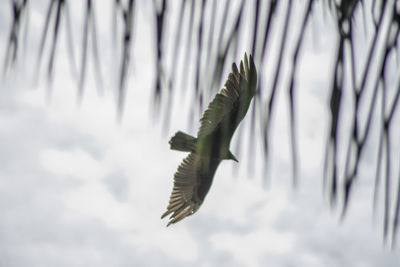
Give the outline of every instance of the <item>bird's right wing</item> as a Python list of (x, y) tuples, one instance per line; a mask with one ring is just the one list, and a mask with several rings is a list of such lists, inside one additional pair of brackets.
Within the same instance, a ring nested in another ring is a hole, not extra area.
[[(247, 57), (245, 53), (244, 59), (240, 64), (240, 72), (235, 63), (232, 66), (232, 71), (229, 75), (224, 88), (217, 94), (204, 113), (200, 121), (201, 125), (197, 136), (204, 136), (210, 134), (221, 122), (225, 118), (233, 113), (234, 109), (241, 109), (240, 105), (244, 104), (248, 107), (252, 97), (254, 95), (257, 78), (256, 70), (252, 56), (250, 54), (250, 66)], [(241, 117), (237, 119), (237, 123), (241, 121), (247, 111), (247, 107), (245, 112), (236, 113)], [(233, 125), (234, 129), (238, 125)]]
[(174, 176), (174, 183), (173, 190), (171, 194), (167, 210), (161, 217), (163, 218), (171, 214), (168, 225), (175, 223), (188, 216), (194, 213), (198, 210), (204, 199), (205, 195), (206, 195), (211, 184), (212, 179), (218, 166), (219, 162), (214, 162), (214, 164), (210, 164), (205, 158), (202, 158), (192, 152), (183, 160)]

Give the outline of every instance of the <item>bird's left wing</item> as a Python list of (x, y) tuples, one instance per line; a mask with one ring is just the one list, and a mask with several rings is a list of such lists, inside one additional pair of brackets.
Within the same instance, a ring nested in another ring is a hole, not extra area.
[(211, 165), (206, 158), (202, 158), (192, 152), (183, 160), (174, 176), (174, 183), (173, 190), (171, 194), (167, 211), (160, 217), (163, 218), (171, 214), (168, 225), (175, 223), (192, 214), (198, 210), (204, 199), (204, 198), (208, 191), (213, 177), (218, 166), (219, 162), (214, 162)]
[(248, 106), (255, 92), (255, 88), (257, 77), (255, 66), (252, 56), (250, 54), (250, 65), (247, 56), (245, 53), (244, 60), (240, 62), (240, 72), (235, 63), (232, 66), (232, 71), (229, 75), (224, 87), (215, 97), (208, 107), (200, 121), (201, 125), (197, 136), (205, 136), (211, 133), (222, 121), (227, 119), (230, 120), (230, 116), (236, 111), (235, 116), (237, 116), (236, 120), (233, 125), (234, 129), (244, 116), (247, 111)]

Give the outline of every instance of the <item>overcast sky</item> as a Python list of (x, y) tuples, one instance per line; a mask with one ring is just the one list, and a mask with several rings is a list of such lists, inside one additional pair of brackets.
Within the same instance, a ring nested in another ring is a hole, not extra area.
[[(10, 75), (1, 83), (0, 108), (0, 266), (10, 267), (21, 266), (251, 266), (399, 266), (400, 252), (398, 247), (393, 251), (382, 245), (382, 228), (380, 218), (373, 219), (372, 208), (373, 177), (367, 174), (374, 173), (373, 156), (367, 158), (362, 167), (345, 221), (340, 222), (338, 211), (329, 209), (329, 203), (322, 191), (323, 150), (329, 122), (328, 97), (329, 71), (335, 39), (326, 32), (320, 34), (324, 27), (315, 22), (308, 33), (300, 73), (301, 79), (298, 96), (301, 178), (297, 189), (291, 188), (291, 169), (288, 133), (287, 106), (284, 95), (280, 94), (271, 140), (272, 154), (266, 186), (262, 178), (262, 159), (260, 151), (256, 151), (255, 170), (249, 175), (246, 148), (239, 156), (239, 168), (234, 161), (223, 162), (216, 173), (213, 185), (201, 208), (197, 213), (166, 229), (167, 220), (160, 220), (160, 215), (165, 211), (173, 183), (173, 174), (186, 154), (169, 150), (168, 139), (175, 131), (182, 130), (195, 135), (196, 129), (188, 128), (186, 112), (190, 109), (190, 97), (181, 99), (183, 105), (177, 105), (167, 133), (163, 134), (159, 120), (154, 120), (152, 103), (154, 48), (150, 34), (152, 27), (148, 1), (138, 1), (142, 6), (137, 22), (133, 66), (129, 74), (128, 91), (123, 120), (117, 124), (113, 79), (117, 66), (111, 63), (112, 50), (110, 36), (110, 1), (95, 1), (104, 81), (104, 93), (99, 95), (93, 79), (92, 55), (89, 55), (89, 71), (82, 106), (77, 106), (77, 83), (71, 75), (65, 38), (65, 25), (61, 27), (53, 89), (49, 98), (45, 80), (42, 75), (37, 86), (32, 85), (38, 48), (47, 1), (31, 1), (28, 43), (24, 66), (18, 65), (19, 72)], [(0, 10), (0, 57), (4, 56), (10, 21), (10, 7), (4, 4)], [(80, 45), (82, 16), (81, 6), (76, 2), (71, 8), (76, 47)], [(239, 128), (245, 141), (249, 124), (249, 115)], [(46, 67), (47, 55), (42, 66)]]

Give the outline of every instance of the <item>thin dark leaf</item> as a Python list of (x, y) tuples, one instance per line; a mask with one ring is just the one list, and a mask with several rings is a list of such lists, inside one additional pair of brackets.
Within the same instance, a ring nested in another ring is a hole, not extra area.
[(45, 22), (42, 35), (40, 44), (39, 48), (37, 64), (36, 72), (37, 72), (35, 76), (36, 78), (36, 80), (39, 76), (40, 67), (43, 55), (44, 48), (48, 31), (48, 30), (50, 26), (50, 21), (52, 13), (53, 8), (55, 1), (50, 1), (49, 6), (48, 8)]
[(91, 4), (91, 0), (87, 0), (86, 9), (86, 14), (85, 18), (83, 36), (82, 41), (83, 39), (82, 48), (82, 54), (81, 65), (79, 82), (78, 93), (78, 101), (81, 102), (83, 96), (84, 84), (85, 79), (86, 75), (87, 57), (88, 41), (89, 33), (88, 35), (89, 29), (89, 23), (91, 16), (92, 9)]
[(298, 41), (297, 39), (295, 50), (292, 61), (292, 67), (290, 76), (291, 78), (289, 89), (289, 103), (290, 111), (289, 115), (290, 121), (290, 129), (292, 157), (292, 170), (293, 184), (296, 185), (298, 179), (297, 175), (298, 171), (298, 162), (297, 157), (298, 153), (297, 151), (296, 124), (295, 111), (294, 92), (296, 72), (298, 64), (297, 62), (299, 53), (305, 34), (306, 27), (311, 14), (314, 0), (309, 0), (305, 13), (299, 34)]
[[(67, 40), (67, 47), (69, 55), (70, 70), (73, 77), (76, 78), (78, 77), (78, 73), (77, 66), (75, 60), (74, 44), (72, 31), (70, 12), (68, 6), (66, 6), (65, 9), (66, 26)], [(79, 91), (79, 86), (78, 89)]]
[(123, 46), (123, 50), (121, 60), (121, 67), (119, 83), (118, 104), (118, 119), (121, 120), (124, 107), (125, 92), (126, 93), (125, 87), (126, 77), (130, 61), (130, 56), (132, 36), (132, 31), (133, 13), (135, 5), (135, 0), (129, 0), (128, 6), (126, 10), (122, 9), (124, 16), (124, 27)]
[(7, 45), (6, 51), (3, 68), (3, 75), (5, 75), (8, 69), (12, 67), (15, 63), (17, 59), (18, 52), (19, 46), (19, 37), (21, 29), (22, 20), (24, 15), (26, 11), (27, 0), (19, 1), (13, 0), (12, 3), (13, 19), (10, 30), (9, 39)]
[(182, 31), (183, 22), (187, 0), (182, 0), (181, 2), (179, 14), (179, 19), (175, 28), (176, 28), (175, 38), (174, 45), (173, 55), (170, 68), (171, 72), (169, 80), (169, 91), (170, 93), (168, 97), (172, 97), (171, 94), (173, 93), (176, 76), (176, 72), (178, 68), (178, 59), (179, 55), (178, 53), (180, 46)]
[(270, 128), (271, 118), (273, 110), (276, 91), (280, 75), (281, 67), (284, 53), (287, 42), (286, 42), (291, 14), (292, 8), (292, 0), (289, 0), (288, 5), (286, 10), (285, 21), (282, 37), (280, 44), (280, 48), (278, 60), (276, 66), (274, 73), (272, 86), (268, 101), (267, 102), (267, 109), (264, 115), (264, 147), (266, 158), (268, 155), (269, 148), (268, 139)]
[(256, 48), (258, 32), (259, 18), (259, 14), (261, 1), (259, 0), (257, 0), (255, 3), (255, 7), (254, 11), (255, 15), (254, 16), (253, 33), (252, 50), (252, 55), (256, 56)]
[(326, 148), (326, 154), (324, 168), (324, 188), (327, 183), (327, 176), (328, 166), (332, 167), (331, 175), (332, 177), (330, 187), (331, 204), (334, 204), (336, 201), (337, 187), (337, 147), (338, 135), (337, 131), (339, 120), (339, 114), (341, 103), (342, 97), (343, 79), (342, 79), (344, 72), (343, 62), (344, 50), (344, 44), (345, 40), (342, 36), (339, 41), (338, 53), (334, 69), (335, 69), (333, 81), (332, 90), (330, 101), (331, 122), (330, 131), (330, 136)]
[(64, 5), (65, 4), (64, 0), (53, 0), (58, 2), (55, 4), (57, 5), (56, 9), (55, 22), (53, 30), (53, 37), (51, 49), (49, 62), (48, 65), (48, 80), (51, 82), (53, 78), (54, 65), (54, 61), (57, 43), (58, 41), (58, 35), (60, 27), (60, 22)]
[(103, 83), (101, 67), (99, 53), (97, 43), (98, 43), (97, 39), (96, 16), (94, 10), (92, 10), (91, 17), (91, 27), (92, 39), (93, 59), (94, 66), (96, 78), (97, 87), (100, 94), (103, 92)]

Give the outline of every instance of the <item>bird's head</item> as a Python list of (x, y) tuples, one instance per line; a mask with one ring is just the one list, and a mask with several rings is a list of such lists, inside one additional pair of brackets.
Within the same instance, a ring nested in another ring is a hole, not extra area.
[(236, 162), (239, 162), (235, 156), (233, 155), (231, 151), (228, 151), (228, 154), (226, 159), (233, 160)]

